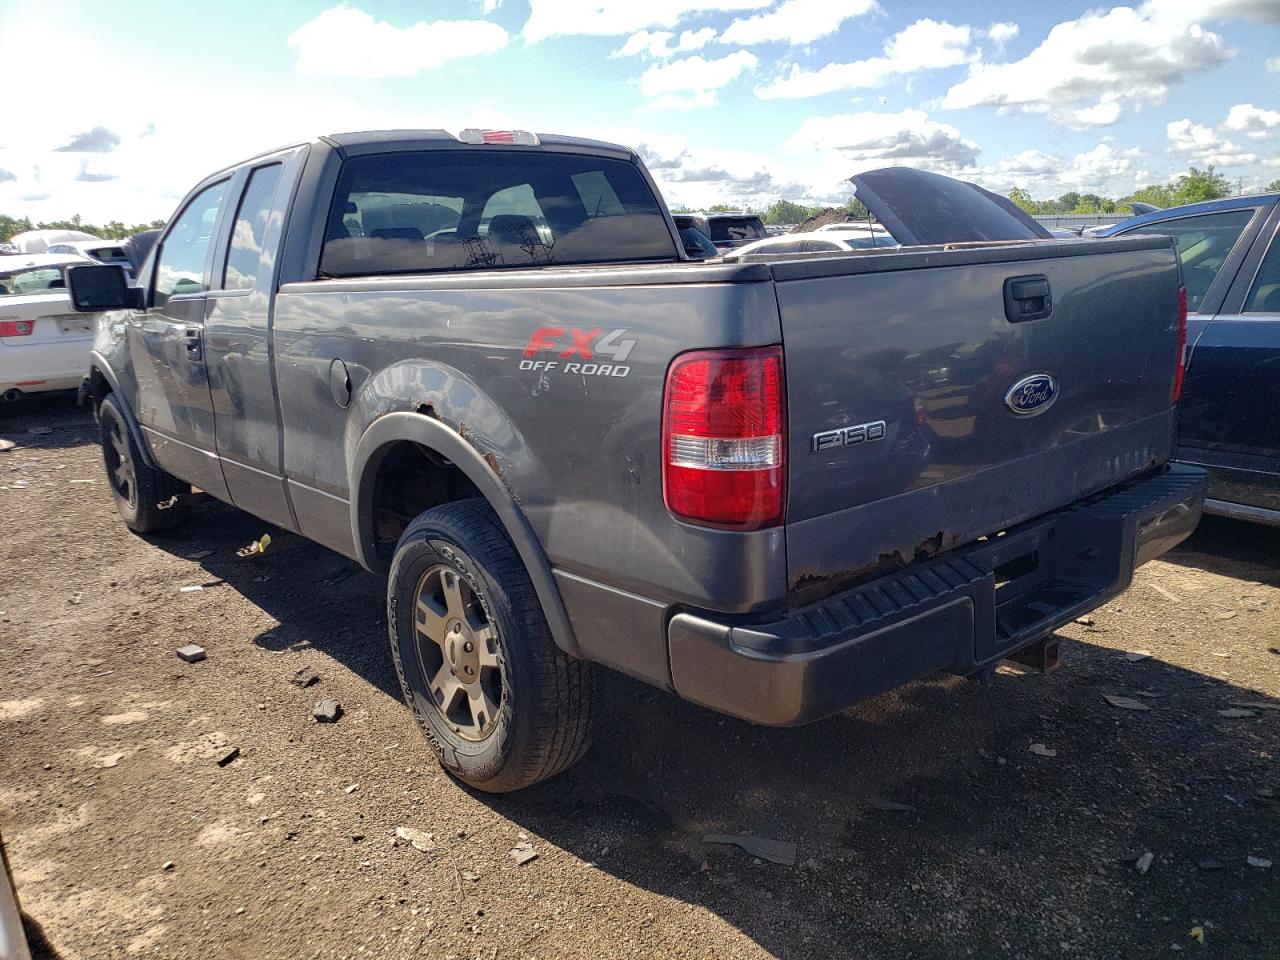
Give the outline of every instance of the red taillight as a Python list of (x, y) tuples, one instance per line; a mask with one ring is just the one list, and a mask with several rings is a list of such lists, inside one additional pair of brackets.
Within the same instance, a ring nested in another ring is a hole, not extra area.
[(779, 523), (784, 519), (786, 452), (785, 393), (781, 347), (690, 352), (676, 358), (669, 369), (665, 386), (663, 428), (664, 498), (669, 511), (689, 521), (742, 529), (757, 529)]
[(34, 322), (23, 320), (8, 320), (4, 321), (0, 321), (0, 337), (20, 337), (32, 334), (34, 329)]
[(1188, 307), (1187, 292), (1185, 286), (1179, 289), (1177, 353), (1177, 361), (1170, 403), (1175, 404), (1179, 403), (1182, 390), (1186, 366), (1187, 324)]

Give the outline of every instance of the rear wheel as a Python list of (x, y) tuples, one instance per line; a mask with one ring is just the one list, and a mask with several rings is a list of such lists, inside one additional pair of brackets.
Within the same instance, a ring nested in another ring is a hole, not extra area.
[(489, 505), (480, 498), (446, 504), (425, 512), (406, 529), (397, 546), (388, 583), (388, 622), (393, 655), (405, 698), (442, 765), (452, 774), (477, 789), (497, 793), (519, 790), (561, 772), (580, 759), (589, 746), (593, 712), (594, 676), (592, 664), (566, 656), (554, 643), (526, 569)]
[(191, 486), (163, 471), (146, 464), (129, 430), (123, 413), (113, 395), (109, 394), (100, 403), (99, 420), (106, 475), (118, 511), (128, 527), (137, 533), (148, 533), (173, 528), (189, 517)]

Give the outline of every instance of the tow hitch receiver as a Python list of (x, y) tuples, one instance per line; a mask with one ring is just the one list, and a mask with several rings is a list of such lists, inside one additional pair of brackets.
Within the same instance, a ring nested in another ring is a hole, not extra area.
[(1028, 666), (1042, 673), (1047, 673), (1057, 669), (1059, 665), (1060, 643), (1055, 637), (1039, 641), (1008, 655), (1006, 659)]

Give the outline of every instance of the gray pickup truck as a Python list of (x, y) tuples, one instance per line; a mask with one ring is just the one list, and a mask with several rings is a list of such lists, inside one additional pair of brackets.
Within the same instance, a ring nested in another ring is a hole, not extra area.
[[(405, 697), (445, 769), (482, 791), (515, 791), (567, 768), (588, 749), (599, 663), (711, 708), (765, 725), (799, 725), (933, 672), (980, 675), (1008, 656), (1050, 668), (1057, 657), (1052, 631), (1125, 589), (1135, 567), (1181, 542), (1199, 521), (1205, 480), (1197, 469), (1171, 467), (1184, 326), (1177, 255), (1165, 237), (1067, 243), (983, 233), (975, 243), (931, 244), (917, 191), (894, 213), (891, 187), (872, 191), (878, 218), (917, 244), (893, 251), (692, 262), (653, 181), (632, 150), (589, 140), (494, 131), (398, 131), (328, 136), (266, 154), (208, 177), (186, 197), (130, 287), (113, 266), (81, 265), (67, 272), (76, 309), (103, 312), (85, 391), (99, 415), (108, 480), (125, 523), (141, 534), (174, 526), (187, 517), (194, 487), (387, 574), (390, 643)], [(934, 208), (968, 224), (983, 221), (990, 201), (961, 183), (933, 177)]]

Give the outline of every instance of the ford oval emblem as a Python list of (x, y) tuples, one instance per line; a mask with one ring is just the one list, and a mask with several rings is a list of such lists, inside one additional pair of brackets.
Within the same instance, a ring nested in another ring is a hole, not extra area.
[(1036, 373), (1020, 379), (1006, 393), (1004, 399), (1005, 403), (1013, 413), (1022, 416), (1033, 416), (1044, 412), (1050, 408), (1058, 396), (1059, 388), (1054, 377), (1046, 373)]

